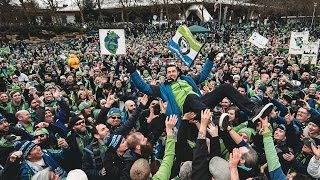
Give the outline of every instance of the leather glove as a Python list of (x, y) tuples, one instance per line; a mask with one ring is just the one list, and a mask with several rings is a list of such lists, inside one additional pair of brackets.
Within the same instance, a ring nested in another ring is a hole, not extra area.
[(215, 59), (216, 55), (220, 52), (213, 50), (212, 49), (208, 56), (209, 60), (213, 61), (211, 62), (215, 61)]
[(136, 71), (136, 67), (134, 63), (133, 63), (129, 60), (125, 60), (125, 62), (126, 72), (131, 74), (135, 72)]

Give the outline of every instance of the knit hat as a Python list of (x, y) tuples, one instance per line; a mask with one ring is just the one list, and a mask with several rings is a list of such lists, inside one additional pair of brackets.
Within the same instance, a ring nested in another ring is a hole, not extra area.
[(94, 119), (97, 119), (99, 114), (101, 110), (102, 109), (95, 109), (93, 112)]
[(264, 94), (266, 90), (266, 86), (262, 85), (258, 87), (258, 91), (259, 90), (263, 91)]
[(112, 134), (112, 135), (105, 137), (104, 140), (105, 144), (110, 150), (114, 151), (118, 150), (117, 149), (120, 145), (122, 141), (123, 137), (124, 136), (120, 135)]
[(286, 126), (284, 124), (280, 124), (277, 128), (282, 129), (284, 131), (286, 131)]
[(61, 77), (60, 75), (60, 79), (66, 79), (66, 76), (62, 75)]
[(255, 133), (252, 132), (255, 131), (251, 128), (248, 128), (247, 127), (240, 129), (238, 132), (238, 134), (243, 133), (247, 135), (248, 139), (249, 142), (251, 140), (251, 136)]
[(66, 180), (88, 180), (88, 178), (85, 172), (80, 169), (73, 169), (75, 170), (71, 170), (68, 174), (66, 178)]
[(149, 74), (148, 70), (144, 70), (143, 73), (144, 74)]
[(76, 72), (76, 76), (82, 76), (82, 72), (78, 71)]
[(225, 160), (219, 157), (215, 156), (210, 161), (209, 166), (209, 170), (213, 177), (217, 180), (230, 180), (231, 178), (230, 176), (229, 163)]
[(32, 149), (37, 145), (31, 141), (23, 140), (18, 142), (17, 143), (15, 146), (15, 150), (18, 151), (22, 151), (23, 155), (23, 158), (26, 158), (29, 154)]
[(92, 107), (91, 106), (89, 103), (85, 102), (81, 102), (79, 106), (78, 107), (79, 111), (81, 111), (85, 109)]
[(36, 136), (40, 135), (45, 134), (49, 135), (49, 133), (47, 129), (46, 128), (43, 128), (39, 129), (35, 131), (34, 131), (33, 135)]
[(107, 116), (108, 118), (115, 115), (121, 116), (121, 110), (118, 108), (111, 108), (108, 113)]
[(192, 161), (187, 161), (183, 163), (183, 164), (180, 168), (179, 174), (180, 180), (187, 180), (191, 179), (192, 169)]
[(71, 118), (68, 125), (69, 128), (73, 128), (73, 127), (75, 124), (76, 123), (80, 120), (82, 119), (82, 118), (78, 116), (75, 116)]
[(7, 121), (7, 119), (3, 116), (0, 115), (0, 122)]
[(309, 122), (311, 122), (315, 124), (320, 128), (320, 115), (315, 115), (317, 116), (313, 116), (311, 117)]
[(240, 79), (240, 77), (237, 73), (237, 75), (233, 75), (233, 79), (237, 79), (235, 78)]
[(283, 93), (282, 98), (285, 100), (289, 103), (293, 102), (292, 101), (292, 97), (293, 98), (291, 93), (287, 93), (289, 94), (284, 94)]

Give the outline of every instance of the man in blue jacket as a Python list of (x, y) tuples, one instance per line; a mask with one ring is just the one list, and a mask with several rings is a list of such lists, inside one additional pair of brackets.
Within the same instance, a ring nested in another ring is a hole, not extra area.
[[(127, 70), (131, 75), (130, 77), (137, 89), (150, 96), (161, 97), (167, 104), (166, 114), (176, 114), (179, 118), (177, 125), (179, 128), (181, 114), (192, 111), (200, 114), (201, 109), (214, 108), (222, 99), (226, 97), (229, 99), (243, 111), (247, 113), (252, 119), (254, 121), (264, 114), (268, 114), (265, 110), (271, 111), (273, 106), (271, 103), (260, 109), (256, 108), (255, 103), (251, 102), (248, 98), (242, 95), (234, 88), (229, 84), (223, 84), (218, 87), (206, 95), (202, 96), (197, 86), (199, 84), (206, 80), (214, 64), (213, 61), (218, 53), (215, 51), (211, 51), (200, 74), (192, 77), (180, 74), (179, 69), (175, 64), (169, 64), (166, 69), (166, 76), (167, 80), (165, 82), (158, 85), (149, 85), (143, 80), (137, 71), (133, 63), (126, 63)], [(228, 117), (224, 114), (225, 115), (220, 117), (221, 121)]]

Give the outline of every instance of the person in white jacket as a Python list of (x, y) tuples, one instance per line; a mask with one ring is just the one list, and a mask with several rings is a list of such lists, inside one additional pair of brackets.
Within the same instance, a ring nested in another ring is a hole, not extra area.
[(308, 165), (307, 170), (308, 174), (314, 178), (320, 178), (320, 146), (316, 147), (312, 142), (311, 147), (314, 155), (311, 159)]

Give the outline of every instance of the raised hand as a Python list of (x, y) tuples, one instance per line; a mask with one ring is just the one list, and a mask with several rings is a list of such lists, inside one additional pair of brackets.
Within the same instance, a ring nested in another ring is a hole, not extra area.
[(194, 119), (196, 116), (197, 115), (193, 112), (188, 112), (184, 114), (182, 118), (182, 120), (189, 120), (190, 121), (194, 120)]
[(286, 153), (282, 155), (285, 160), (288, 161), (292, 161), (294, 159), (294, 155), (290, 152), (288, 153)]
[(141, 98), (139, 102), (144, 106), (146, 106), (146, 105), (148, 101), (148, 97), (145, 93), (142, 98)]
[(177, 115), (170, 115), (170, 116), (166, 118), (165, 123), (166, 127), (166, 131), (167, 135), (173, 135), (173, 129), (175, 126), (178, 120), (178, 119)]
[(210, 109), (204, 109), (206, 110), (202, 110), (201, 113), (201, 125), (204, 125), (206, 128), (208, 125), (211, 121), (212, 116), (212, 112), (210, 112)]
[(211, 123), (210, 123), (207, 128), (207, 130), (212, 137), (217, 137), (218, 135), (218, 128), (219, 130), (218, 126), (214, 125)]
[(319, 160), (320, 156), (320, 147), (318, 146), (317, 148), (312, 142), (311, 144), (311, 148), (316, 159)]
[(59, 138), (58, 141), (58, 146), (63, 148), (66, 149), (69, 147), (68, 144), (64, 138)]
[(113, 95), (110, 91), (107, 98), (107, 101), (105, 105), (105, 108), (111, 108), (112, 105), (115, 101), (115, 96), (114, 92)]
[(240, 152), (241, 151), (237, 148), (234, 148), (232, 153), (230, 154), (229, 167), (232, 168), (237, 168), (238, 166), (238, 164), (240, 160), (240, 155), (241, 157)]
[(57, 87), (55, 87), (55, 90), (53, 94), (52, 94), (54, 98), (58, 101), (62, 100), (61, 99), (61, 93), (59, 88)]
[(12, 153), (9, 158), (10, 162), (14, 162), (18, 159), (23, 155), (23, 152), (21, 151), (16, 151)]

